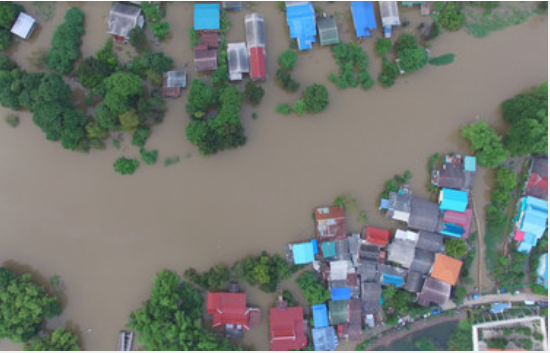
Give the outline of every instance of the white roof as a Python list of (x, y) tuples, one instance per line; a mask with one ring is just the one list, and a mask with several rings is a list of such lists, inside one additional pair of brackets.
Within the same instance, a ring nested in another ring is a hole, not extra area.
[(242, 79), (242, 73), (249, 73), (249, 65), (247, 52), (246, 48), (246, 44), (244, 42), (240, 42), (236, 43), (227, 43), (227, 53), (229, 72), (229, 80), (238, 80)]
[(23, 39), (27, 39), (31, 32), (36, 22), (36, 20), (28, 14), (21, 12), (18, 17), (11, 29), (11, 33), (16, 35)]
[(382, 21), (382, 27), (400, 26), (400, 22), (398, 8), (397, 1), (379, 1), (380, 12)]
[(398, 229), (395, 234), (395, 239), (408, 240), (414, 242), (415, 244), (417, 243), (419, 234), (410, 230), (404, 230)]
[(338, 280), (347, 280), (347, 276), (350, 263), (349, 261), (344, 260), (342, 261), (332, 261), (330, 264), (330, 269), (329, 280), (333, 281)]

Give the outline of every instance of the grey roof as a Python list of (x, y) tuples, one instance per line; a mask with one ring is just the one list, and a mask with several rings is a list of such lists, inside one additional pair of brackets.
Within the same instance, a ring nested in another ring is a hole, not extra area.
[(439, 214), (439, 205), (424, 199), (413, 197), (411, 204), (411, 214), (408, 225), (411, 228), (420, 230), (424, 230), (432, 232), (436, 230), (438, 224)]
[(415, 244), (411, 241), (398, 239), (391, 243), (387, 247), (387, 251), (388, 255), (387, 260), (401, 265), (406, 268), (410, 267), (414, 259), (415, 253)]
[(23, 39), (27, 39), (32, 32), (36, 23), (35, 19), (29, 15), (23, 12), (21, 12), (13, 25), (11, 29), (11, 33), (12, 33)]
[(407, 271), (404, 269), (389, 265), (385, 264), (383, 264), (379, 266), (380, 273), (381, 275), (385, 274), (402, 277), (405, 281), (405, 279), (407, 275)]
[(317, 19), (317, 23), (321, 45), (328, 45), (335, 44), (339, 43), (339, 39), (338, 28), (335, 19), (331, 16), (327, 17), (321, 17)]
[(389, 212), (398, 211), (405, 212), (407, 213), (411, 212), (411, 203), (413, 196), (409, 193), (405, 193), (401, 194), (394, 192), (389, 192)]
[(121, 3), (115, 3), (111, 9), (109, 15), (107, 33), (128, 39), (130, 34), (131, 30), (138, 26), (142, 27), (144, 23), (143, 15), (141, 17), (141, 9), (138, 7)]
[(372, 244), (366, 244), (362, 243), (359, 249), (359, 258), (362, 260), (368, 260), (376, 262), (379, 262), (380, 246)]
[(547, 156), (546, 158), (536, 157), (538, 158), (533, 158), (531, 173), (538, 174), (542, 176), (548, 177), (548, 160)]
[(176, 87), (186, 87), (186, 72), (184, 71), (170, 71), (166, 73), (167, 77), (167, 87), (171, 88)]
[(363, 282), (361, 288), (362, 313), (366, 315), (371, 314), (375, 314), (380, 312), (381, 306), (382, 287), (379, 283), (371, 282)]
[(429, 273), (433, 265), (435, 256), (432, 252), (424, 250), (425, 249), (416, 248), (415, 253), (414, 259), (410, 267), (410, 270), (426, 275)]
[(347, 283), (347, 279), (342, 279), (344, 280), (330, 280), (328, 283), (328, 285), (329, 289), (338, 288), (344, 288), (348, 286)]
[(312, 338), (314, 347), (316, 351), (333, 351), (336, 349), (338, 340), (334, 328), (331, 326), (320, 328), (312, 328)]
[(335, 240), (336, 258), (338, 260), (350, 260), (349, 243), (348, 238), (344, 239)]
[(242, 79), (242, 73), (249, 73), (249, 65), (247, 52), (246, 45), (243, 41), (238, 43), (227, 43), (227, 56), (228, 60), (229, 80), (238, 80)]
[(358, 265), (359, 258), (359, 254), (361, 243), (360, 235), (356, 233), (354, 233), (348, 238), (349, 244), (349, 251), (352, 262), (354, 266)]
[(354, 342), (358, 342), (362, 340), (362, 319), (361, 321), (362, 313), (362, 304), (361, 300), (357, 299), (350, 299), (350, 305), (349, 309), (350, 313), (350, 320), (348, 328), (348, 341)]
[(421, 230), (419, 233), (418, 240), (416, 246), (417, 248), (429, 251), (435, 253), (440, 253), (444, 252), (444, 243), (443, 245), (444, 236), (438, 233)]
[(400, 21), (398, 8), (397, 1), (380, 1), (379, 4), (380, 13), (382, 21), (382, 27), (393, 26), (400, 26)]
[(451, 285), (430, 277), (426, 279), (423, 287), (418, 299), (418, 304), (422, 306), (428, 306), (432, 303), (442, 306), (446, 304), (450, 296), (451, 292)]
[(407, 279), (403, 288), (405, 290), (414, 293), (419, 293), (422, 287), (422, 285), (424, 281), (422, 274), (419, 273), (415, 271), (410, 270), (407, 275)]
[(232, 9), (241, 8), (242, 6), (242, 2), (240, 1), (222, 1), (222, 7), (225, 9)]
[(253, 13), (251, 14), (247, 14), (244, 19), (245, 25), (246, 39), (246, 43), (248, 48), (257, 47), (265, 47), (265, 36), (264, 19), (262, 15), (257, 13)]
[(380, 280), (379, 267), (378, 262), (376, 262), (361, 260), (357, 269), (360, 276), (362, 282), (377, 282)]

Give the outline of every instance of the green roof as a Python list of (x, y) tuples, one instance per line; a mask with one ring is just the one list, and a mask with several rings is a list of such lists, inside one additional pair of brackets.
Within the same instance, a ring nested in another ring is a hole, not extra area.
[(349, 314), (348, 316), (349, 308), (349, 301), (345, 300), (335, 301), (330, 300), (329, 303), (329, 320), (331, 325), (338, 325), (350, 322), (349, 321)]
[(325, 17), (318, 19), (317, 23), (321, 45), (328, 45), (335, 44), (339, 43), (339, 38), (337, 25), (333, 17)]

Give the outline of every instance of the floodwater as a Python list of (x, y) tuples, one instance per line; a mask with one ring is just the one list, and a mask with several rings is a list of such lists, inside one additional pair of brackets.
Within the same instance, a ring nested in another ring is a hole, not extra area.
[[(63, 316), (48, 324), (52, 327), (66, 323), (80, 332), (85, 350), (113, 350), (118, 332), (126, 324), (128, 315), (148, 297), (154, 273), (166, 268), (181, 273), (191, 265), (202, 271), (222, 261), (227, 263), (264, 250), (281, 253), (285, 243), (309, 238), (312, 232), (311, 208), (331, 203), (337, 195), (345, 192), (354, 195), (373, 226), (396, 227), (378, 214), (376, 201), (386, 179), (410, 169), (414, 175), (411, 186), (418, 195), (426, 197), (426, 160), (432, 153), (468, 152), (468, 146), (457, 131), (462, 124), (472, 122), (479, 116), (502, 129), (498, 106), (503, 100), (547, 79), (547, 17), (541, 17), (478, 40), (463, 32), (447, 33), (432, 42), (432, 54), (456, 53), (456, 62), (447, 67), (430, 67), (403, 78), (389, 90), (377, 86), (367, 93), (359, 88), (339, 92), (325, 77), (337, 68), (328, 48), (317, 48), (300, 54), (295, 75), (304, 87), (315, 82), (328, 85), (331, 102), (324, 114), (302, 117), (275, 115), (276, 104), (295, 101), (298, 96), (285, 93), (270, 79), (263, 85), (267, 92), (259, 109), (243, 108), (243, 119), (249, 143), (243, 147), (203, 159), (185, 139), (185, 97), (169, 102), (169, 111), (163, 124), (156, 127), (147, 147), (159, 149), (159, 160), (179, 154), (182, 160), (174, 166), (142, 166), (134, 176), (115, 175), (112, 165), (118, 156), (138, 157), (138, 151), (126, 141), (121, 150), (94, 151), (87, 155), (63, 150), (59, 144), (48, 142), (27, 113), (19, 113), (21, 124), (15, 129), (0, 123), (0, 263), (18, 270), (31, 270), (42, 283), (57, 273), (66, 285)], [(106, 22), (110, 2), (57, 4), (55, 17), (28, 41), (10, 50), (21, 67), (32, 69), (26, 58), (39, 48), (49, 48), (52, 32), (69, 6), (77, 5), (86, 12), (86, 31), (82, 49), (85, 56), (95, 53), (107, 39)], [(158, 48), (174, 58), (177, 68), (189, 64), (191, 80), (194, 76), (188, 29), (192, 24), (191, 3), (169, 3), (167, 19), (172, 28), (172, 39)], [(289, 46), (288, 33), (283, 15), (271, 1), (254, 6), (265, 16), (269, 75), (275, 75), (277, 55)], [(262, 326), (246, 334), (245, 343), (259, 349), (268, 349), (267, 308), (274, 298), (252, 290), (249, 303), (262, 306), (265, 313)], [(340, 12), (342, 39), (351, 37), (347, 3), (321, 4), (326, 13)], [(479, 209), (483, 209), (492, 183), (482, 170), (477, 175), (475, 197)], [(247, 10), (230, 15), (234, 24), (228, 39), (244, 40), (242, 19)], [(362, 42), (371, 57), (370, 75), (377, 77), (382, 62), (373, 55), (373, 38)], [(413, 28), (417, 9), (403, 12)], [(124, 46), (116, 52), (126, 61), (132, 50)], [(0, 349), (16, 349), (20, 347), (2, 341)], [(350, 221), (350, 229), (359, 230), (356, 215)], [(251, 120), (251, 112), (257, 112), (258, 120)], [(24, 3), (31, 13), (35, 13), (30, 3)], [(2, 117), (10, 112), (1, 108)]]

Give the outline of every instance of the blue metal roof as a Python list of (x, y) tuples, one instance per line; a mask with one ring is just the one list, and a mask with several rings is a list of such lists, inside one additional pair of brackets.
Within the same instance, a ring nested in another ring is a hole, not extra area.
[(319, 304), (321, 305), (316, 305), (312, 306), (313, 319), (315, 328), (320, 328), (327, 327), (329, 324), (328, 317), (328, 313), (327, 309), (326, 304)]
[(524, 237), (517, 250), (518, 252), (529, 253), (534, 246), (536, 246), (538, 240), (535, 234), (526, 232), (524, 235)]
[(468, 193), (464, 191), (460, 191), (451, 189), (443, 188), (440, 195), (440, 210), (450, 210), (460, 212), (465, 212), (468, 204)]
[(287, 2), (286, 11), (286, 16), (290, 34), (290, 38), (297, 39), (299, 50), (310, 49), (312, 48), (312, 43), (316, 42), (316, 31), (315, 12), (311, 2)]
[(534, 197), (529, 196), (522, 199), (520, 211), (521, 216), (520, 225), (520, 230), (525, 232), (534, 234), (537, 238), (541, 238), (546, 230), (548, 218), (548, 202)]
[(322, 328), (312, 328), (312, 335), (313, 343), (315, 351), (334, 351), (338, 345), (338, 338), (333, 327), (330, 326)]
[(543, 285), (546, 290), (548, 289), (548, 254), (544, 254), (539, 257), (539, 266), (537, 270), (538, 277), (537, 282), (537, 284)]
[(370, 30), (377, 28), (376, 20), (373, 8), (372, 1), (351, 1), (351, 9), (353, 17), (355, 27), (356, 35), (359, 38), (371, 35)]
[(346, 287), (342, 288), (333, 288), (331, 291), (332, 295), (332, 299), (333, 301), (342, 300), (348, 300), (352, 297), (351, 296), (350, 288)]
[(194, 30), (220, 30), (220, 4), (194, 4)]
[(404, 285), (404, 282), (402, 277), (396, 275), (384, 274), (383, 273), (381, 284), (386, 285), (393, 285), (396, 287), (400, 287)]
[(472, 156), (465, 156), (464, 161), (464, 170), (474, 172), (476, 171), (476, 157)]
[(332, 257), (336, 256), (336, 249), (334, 240), (329, 242), (322, 242), (321, 245), (322, 250), (324, 259), (325, 258)]
[(292, 246), (293, 255), (295, 264), (306, 264), (310, 263), (314, 261), (314, 252), (313, 247), (311, 241), (306, 243), (294, 244)]
[(382, 210), (388, 210), (389, 208), (389, 200), (387, 199), (381, 199), (380, 206), (379, 208)]
[(450, 223), (444, 223), (441, 233), (442, 234), (454, 237), (461, 238), (462, 234), (465, 232), (463, 227)]
[(498, 313), (502, 313), (505, 309), (509, 309), (511, 306), (511, 304), (509, 303), (493, 303), (490, 311), (495, 314)]

